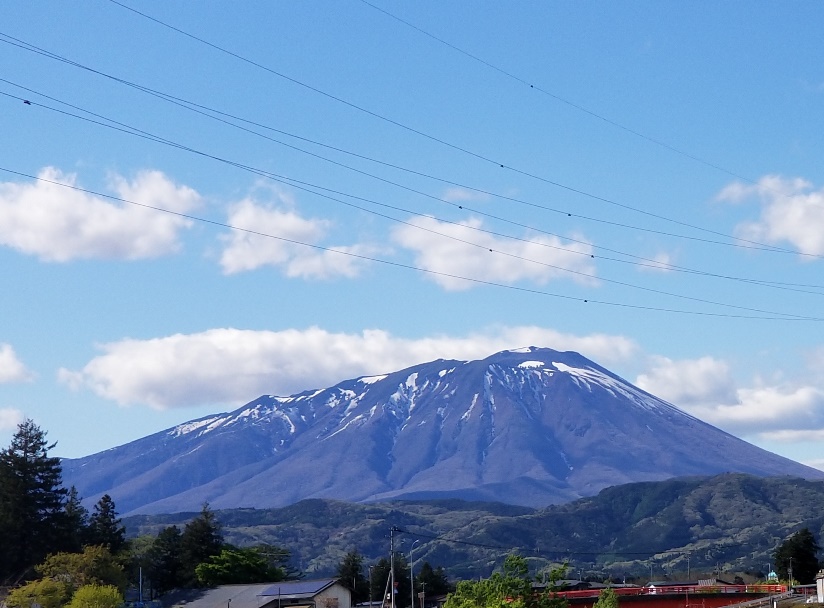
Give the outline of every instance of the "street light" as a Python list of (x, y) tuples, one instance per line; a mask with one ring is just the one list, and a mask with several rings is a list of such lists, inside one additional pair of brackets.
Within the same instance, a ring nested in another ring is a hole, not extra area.
[(413, 542), (410, 548), (409, 554), (410, 568), (410, 578), (411, 600), (410, 608), (415, 608), (414, 578), (413, 570), (414, 566), (413, 552), (415, 545), (419, 543), (420, 539)]

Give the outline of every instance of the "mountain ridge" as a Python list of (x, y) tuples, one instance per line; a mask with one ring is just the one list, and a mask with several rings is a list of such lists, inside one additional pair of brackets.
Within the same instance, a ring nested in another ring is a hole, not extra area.
[[(292, 551), (294, 564), (313, 576), (333, 573), (345, 553), (355, 548), (370, 562), (387, 555), (389, 527), (399, 527), (399, 543), (408, 536), (421, 541), (415, 558), (446, 567), (450, 575), (467, 578), (485, 576), (511, 551), (529, 558), (532, 571), (564, 561), (598, 580), (625, 575), (646, 577), (651, 566), (661, 579), (665, 571), (685, 573), (690, 559), (693, 571), (762, 571), (779, 544), (805, 526), (819, 539), (824, 537), (824, 518), (819, 507), (824, 497), (824, 482), (784, 477), (761, 478), (749, 475), (728, 473), (709, 477), (676, 478), (657, 482), (640, 482), (606, 488), (594, 496), (540, 509), (495, 503), (468, 502), (455, 499), (439, 501), (397, 501), (363, 504), (313, 498), (278, 509), (224, 509), (215, 512), (228, 542), (242, 547), (266, 542)], [(181, 525), (198, 514), (194, 511), (188, 513), (131, 516), (123, 519), (130, 537), (158, 533), (164, 526)]]
[(617, 484), (734, 471), (757, 474), (824, 478), (824, 473), (757, 448), (707, 424), (635, 386), (578, 353), (533, 347), (496, 353), (479, 361), (435, 360), (383, 375), (362, 377), (285, 397), (264, 395), (229, 413), (203, 417), (86, 458), (64, 461), (64, 478), (91, 501), (104, 492), (112, 495), (123, 513), (155, 513), (191, 510), (208, 500), (215, 508), (283, 506), (307, 498), (329, 498), (353, 501), (383, 501), (407, 497), (458, 498), (539, 506), (570, 501)]

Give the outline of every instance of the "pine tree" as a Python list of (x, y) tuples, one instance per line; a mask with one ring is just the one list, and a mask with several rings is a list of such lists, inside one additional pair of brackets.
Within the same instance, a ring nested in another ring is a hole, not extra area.
[(62, 549), (69, 552), (80, 552), (88, 537), (89, 529), (89, 514), (87, 509), (82, 505), (80, 496), (75, 486), (71, 486), (68, 491), (65, 503), (63, 507), (65, 528), (64, 533), (64, 537)]
[(114, 555), (125, 547), (125, 527), (121, 526), (121, 521), (118, 517), (114, 501), (108, 494), (104, 494), (94, 507), (94, 511), (89, 520), (88, 544), (105, 546)]
[(444, 568), (438, 565), (434, 570), (428, 561), (424, 561), (416, 578), (416, 586), (420, 588), (428, 596), (434, 596), (445, 595), (451, 591), (451, 587)]
[(185, 525), (181, 538), (182, 581), (184, 585), (197, 586), (198, 582), (195, 570), (199, 564), (205, 562), (211, 557), (220, 554), (224, 542), (219, 523), (213, 511), (210, 510), (208, 503), (204, 503), (200, 514)]
[(790, 568), (792, 572), (792, 578), (802, 584), (808, 584), (813, 583), (820, 566), (818, 555), (820, 547), (813, 533), (807, 528), (803, 528), (779, 546), (774, 555), (777, 572), (782, 579), (788, 579)]
[[(409, 570), (409, 565), (403, 553), (396, 552), (394, 559), (395, 604), (401, 608), (409, 607), (411, 600), (411, 596)], [(387, 599), (385, 594), (389, 594), (388, 582), (390, 575), (390, 561), (386, 558), (381, 558), (373, 568), (372, 574), (371, 593), (371, 597)]]
[(182, 586), (182, 549), (181, 532), (177, 526), (170, 526), (163, 529), (155, 539), (147, 555), (147, 570), (145, 574), (149, 579), (153, 591), (160, 594)]
[(65, 529), (65, 515), (63, 508), (66, 491), (62, 486), (62, 470), (59, 458), (51, 457), (47, 454), (57, 444), (48, 444), (45, 433), (30, 419), (19, 424), (9, 447), (0, 451), (0, 538), (4, 539), (0, 546), (0, 580), (11, 578), (15, 580), (27, 576), (33, 566), (61, 545), (61, 536)]
[(338, 566), (336, 575), (342, 585), (349, 589), (352, 594), (352, 600), (353, 604), (362, 602), (367, 600), (369, 595), (369, 583), (363, 572), (363, 556), (356, 550), (351, 550), (346, 554), (341, 562)]

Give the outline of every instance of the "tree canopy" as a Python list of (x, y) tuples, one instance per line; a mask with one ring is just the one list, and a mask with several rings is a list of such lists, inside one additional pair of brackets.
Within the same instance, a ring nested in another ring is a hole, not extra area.
[(220, 525), (214, 513), (209, 507), (208, 503), (204, 503), (199, 515), (186, 524), (180, 538), (181, 576), (181, 583), (185, 586), (196, 586), (200, 584), (196, 572), (196, 567), (200, 564), (208, 561), (211, 557), (219, 555), (223, 547), (224, 540), (221, 531)]
[(421, 566), (419, 572), (416, 576), (416, 586), (428, 596), (444, 595), (450, 592), (452, 588), (447, 577), (446, 572), (443, 567), (439, 566), (433, 569), (428, 561), (424, 561)]
[(564, 572), (563, 568), (553, 570), (550, 576), (550, 584), (543, 590), (533, 589), (533, 580), (529, 577), (528, 563), (522, 556), (508, 555), (505, 560), (501, 571), (493, 573), (488, 579), (458, 582), (455, 592), (448, 596), (445, 608), (565, 608), (567, 604), (566, 600), (555, 595), (555, 581), (559, 580)]
[(615, 591), (611, 588), (607, 587), (601, 591), (598, 598), (593, 607), (594, 608), (618, 608), (619, 604), (618, 597)]
[(0, 545), (0, 581), (14, 582), (30, 575), (31, 567), (39, 562), (51, 551), (63, 549), (67, 542), (67, 521), (63, 507), (67, 492), (62, 486), (62, 470), (59, 458), (49, 456), (49, 451), (55, 447), (56, 443), (48, 444), (45, 433), (31, 419), (20, 423), (12, 438), (10, 446), (0, 451), (0, 537), (3, 541)]
[(104, 494), (94, 506), (94, 510), (88, 521), (88, 543), (107, 547), (113, 553), (117, 553), (126, 546), (125, 535), (125, 528), (120, 523), (114, 502), (109, 494)]
[(285, 572), (281, 569), (270, 565), (265, 555), (256, 547), (242, 548), (231, 547), (222, 549), (218, 555), (211, 556), (208, 560), (196, 566), (195, 571), (199, 583), (205, 586), (214, 586), (228, 584), (246, 584), (266, 582), (275, 582), (284, 580)]
[(352, 600), (353, 604), (370, 600), (370, 588), (368, 579), (364, 574), (363, 562), (364, 558), (357, 550), (350, 550), (344, 557), (337, 568), (336, 575), (342, 585), (348, 588), (352, 594)]
[(792, 570), (792, 578), (802, 584), (809, 584), (815, 582), (815, 576), (819, 570), (821, 565), (818, 558), (820, 547), (813, 533), (806, 527), (794, 534), (777, 548), (774, 554), (774, 559), (776, 570), (780, 578), (789, 580), (789, 571)]

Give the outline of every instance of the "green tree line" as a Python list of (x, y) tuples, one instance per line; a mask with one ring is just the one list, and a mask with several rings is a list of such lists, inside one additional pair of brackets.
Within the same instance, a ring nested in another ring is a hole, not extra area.
[(275, 582), (300, 575), (290, 566), (290, 551), (272, 545), (238, 548), (226, 543), (215, 515), (206, 503), (197, 516), (180, 528), (171, 525), (156, 535), (128, 540), (114, 501), (110, 495), (103, 495), (89, 513), (75, 487), (63, 488), (61, 460), (48, 454), (56, 445), (47, 441), (45, 432), (29, 419), (19, 425), (8, 447), (0, 451), (0, 561), (0, 585), (14, 589), (5, 603), (11, 608), (28, 608), (35, 603), (47, 608), (90, 606), (113, 608), (122, 602), (127, 587), (145, 588), (148, 599), (175, 588), (206, 586), (229, 583)]

